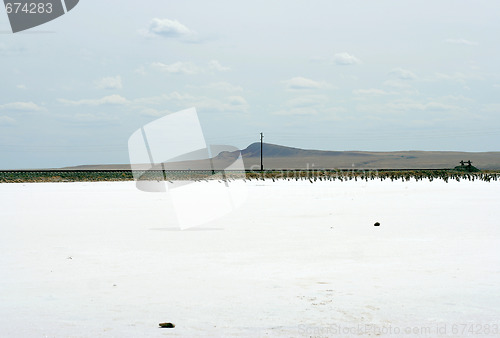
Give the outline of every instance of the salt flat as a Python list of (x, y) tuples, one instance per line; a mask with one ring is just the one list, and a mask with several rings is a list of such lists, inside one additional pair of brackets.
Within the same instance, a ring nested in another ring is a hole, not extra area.
[[(404, 336), (417, 335), (494, 336), (485, 326), (500, 325), (500, 188), (498, 182), (405, 182), (375, 181), (363, 182), (254, 181), (246, 183), (249, 197), (242, 208), (203, 227), (181, 231), (177, 227), (174, 209), (168, 194), (137, 191), (133, 182), (0, 184), (0, 335), (7, 337), (64, 337), (247, 336), (341, 336), (368, 335)], [(174, 322), (176, 329), (158, 329), (159, 322)]]

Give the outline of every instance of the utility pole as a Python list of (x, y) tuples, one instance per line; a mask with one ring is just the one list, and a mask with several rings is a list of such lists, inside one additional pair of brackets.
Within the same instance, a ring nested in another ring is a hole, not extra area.
[(261, 171), (263, 171), (263, 136), (264, 138), (262, 131), (260, 134), (261, 137), (260, 141), (261, 145), (261, 149), (260, 153), (261, 157)]

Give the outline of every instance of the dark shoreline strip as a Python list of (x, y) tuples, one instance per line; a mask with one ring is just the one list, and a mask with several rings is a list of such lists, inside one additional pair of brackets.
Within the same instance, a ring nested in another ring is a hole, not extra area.
[[(257, 179), (309, 180), (313, 182), (319, 180), (340, 181), (353, 180), (365, 180), (384, 179), (397, 180), (401, 179), (407, 181), (411, 179), (421, 180), (426, 179), (430, 180), (439, 179), (446, 181), (451, 180), (478, 180), (490, 182), (500, 180), (500, 171), (467, 172), (462, 170), (442, 169), (371, 169), (367, 170), (357, 169), (342, 170), (324, 169), (297, 169), (295, 170), (235, 171), (216, 171), (214, 176), (211, 170), (152, 170), (145, 172), (141, 179), (158, 181), (169, 180), (205, 180), (214, 179), (218, 180)], [(131, 181), (135, 179), (132, 170), (2, 170), (0, 174), (0, 183), (47, 182), (89, 182), (112, 181)]]

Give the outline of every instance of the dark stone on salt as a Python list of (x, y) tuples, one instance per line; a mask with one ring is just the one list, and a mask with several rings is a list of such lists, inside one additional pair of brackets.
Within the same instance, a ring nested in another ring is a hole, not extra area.
[(159, 323), (159, 326), (162, 328), (175, 328), (175, 324), (167, 322), (165, 323)]

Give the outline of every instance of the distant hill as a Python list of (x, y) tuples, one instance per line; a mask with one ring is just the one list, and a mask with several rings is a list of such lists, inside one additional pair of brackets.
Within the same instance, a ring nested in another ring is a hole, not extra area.
[[(264, 168), (273, 169), (298, 169), (311, 168), (348, 169), (352, 168), (361, 169), (436, 169), (453, 168), (457, 166), (461, 160), (471, 160), (475, 166), (481, 169), (500, 169), (500, 152), (461, 152), (439, 151), (406, 151), (384, 152), (349, 151), (332, 151), (310, 150), (283, 146), (279, 145), (263, 143)], [(260, 143), (256, 142), (241, 151), (246, 168), (260, 168)], [(239, 152), (222, 152), (214, 160), (226, 161), (239, 155)]]
[[(318, 169), (322, 168), (329, 169), (434, 169), (455, 168), (461, 160), (473, 162), (474, 166), (480, 169), (495, 170), (500, 169), (500, 152), (461, 152), (439, 151), (406, 151), (384, 152), (349, 151), (327, 151), (303, 149), (265, 143), (263, 143), (264, 169)], [(253, 143), (241, 151), (242, 156), (246, 169), (260, 169), (260, 143)], [(169, 169), (209, 169), (211, 165), (209, 161), (184, 161), (167, 164)], [(212, 164), (217, 168), (224, 168), (236, 159), (240, 151), (222, 152), (213, 158)], [(69, 167), (63, 169), (78, 169), (82, 170), (103, 169), (130, 169), (130, 165), (126, 164), (118, 165), (96, 165)]]
[[(278, 145), (265, 143), (263, 145), (263, 152), (266, 158), (278, 158), (293, 157), (297, 158), (306, 157), (311, 157), (338, 156), (346, 153), (345, 152), (339, 151), (327, 151), (303, 149)], [(242, 158), (251, 158), (256, 157), (260, 158), (261, 146), (259, 142), (256, 142), (241, 150)], [(215, 158), (233, 157), (238, 155), (238, 152), (222, 152)], [(348, 152), (355, 156), (363, 156), (365, 155), (357, 152)]]

